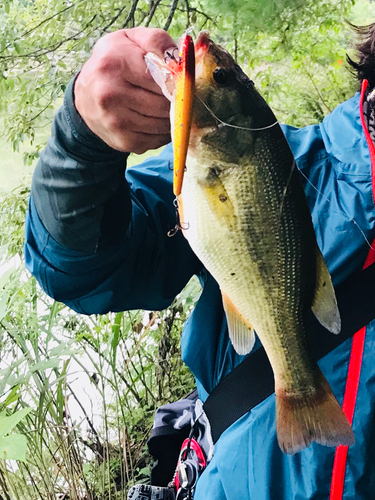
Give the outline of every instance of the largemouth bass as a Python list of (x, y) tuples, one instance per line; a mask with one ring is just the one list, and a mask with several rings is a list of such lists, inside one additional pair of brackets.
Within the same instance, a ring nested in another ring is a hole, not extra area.
[(256, 331), (270, 360), (275, 379), (277, 436), (281, 449), (288, 454), (300, 451), (314, 441), (326, 446), (349, 445), (354, 442), (354, 434), (326, 379), (310, 354), (304, 314), (311, 308), (320, 322), (333, 333), (340, 332), (340, 318), (329, 272), (317, 244), (310, 213), (291, 150), (273, 113), (250, 80), (227, 52), (215, 44), (204, 31), (195, 42), (195, 90), (193, 102), (191, 133), (181, 194), (178, 198), (180, 216), (185, 235), (193, 250), (220, 286), (231, 340), (236, 351), (242, 355), (250, 352), (254, 344)]

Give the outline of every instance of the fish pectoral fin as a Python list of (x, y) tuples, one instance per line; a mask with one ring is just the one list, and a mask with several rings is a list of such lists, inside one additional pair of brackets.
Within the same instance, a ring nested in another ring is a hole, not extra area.
[(335, 293), (327, 266), (321, 253), (319, 248), (317, 247), (316, 253), (317, 257), (316, 264), (317, 273), (316, 280), (316, 288), (312, 306), (312, 311), (320, 323), (332, 333), (337, 334), (341, 332), (341, 320)]
[(203, 190), (211, 210), (217, 219), (226, 223), (229, 228), (234, 228), (237, 224), (237, 218), (233, 204), (223, 183), (216, 174), (214, 178), (209, 184), (199, 184)]
[(238, 311), (227, 295), (222, 294), (223, 304), (227, 319), (229, 335), (234, 348), (238, 354), (244, 355), (249, 353), (253, 348), (255, 341), (255, 333), (252, 326)]

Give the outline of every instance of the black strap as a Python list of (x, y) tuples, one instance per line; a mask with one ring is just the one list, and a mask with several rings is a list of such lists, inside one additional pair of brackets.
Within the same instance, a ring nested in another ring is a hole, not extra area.
[[(238, 419), (274, 392), (274, 382), (273, 371), (263, 348), (261, 347), (249, 356), (219, 383), (213, 390), (204, 404), (204, 410), (210, 422), (214, 443), (218, 440), (221, 434)], [(312, 333), (311, 345), (314, 358), (318, 360), (334, 349), (375, 318), (375, 263), (355, 276), (353, 276), (335, 288), (342, 323), (341, 334), (335, 335), (325, 329), (316, 319), (312, 312), (307, 316), (307, 331)]]

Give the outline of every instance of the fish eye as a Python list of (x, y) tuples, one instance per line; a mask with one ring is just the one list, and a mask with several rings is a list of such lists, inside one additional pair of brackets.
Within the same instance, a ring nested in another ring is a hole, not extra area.
[(213, 75), (213, 77), (216, 83), (220, 85), (225, 85), (228, 81), (229, 77), (229, 73), (227, 71), (220, 67), (218, 67), (214, 70)]

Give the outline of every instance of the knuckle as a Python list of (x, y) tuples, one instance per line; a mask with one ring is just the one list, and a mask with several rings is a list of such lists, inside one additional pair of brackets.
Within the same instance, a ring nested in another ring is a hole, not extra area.
[(104, 75), (108, 76), (118, 71), (118, 62), (117, 57), (116, 57), (112, 54), (105, 52), (104, 52), (100, 54), (99, 53), (96, 63), (97, 68), (98, 72)]
[(112, 88), (109, 85), (105, 84), (100, 84), (102, 85), (97, 85), (96, 94), (96, 99), (98, 104), (101, 109), (107, 111), (111, 109), (116, 101), (116, 94)]
[(96, 42), (93, 51), (92, 56), (95, 60), (96, 68), (99, 73), (103, 73), (107, 74), (118, 70), (119, 63), (118, 58), (118, 52), (116, 49), (116, 45), (118, 45), (118, 38), (115, 33), (111, 33), (104, 36)]
[(105, 121), (107, 129), (113, 131), (118, 132), (123, 130), (123, 122), (122, 118), (118, 115), (114, 113), (108, 113), (105, 119)]
[(170, 46), (175, 45), (175, 43), (168, 33), (162, 29), (160, 28), (153, 28), (149, 30), (149, 39), (148, 41), (150, 45), (159, 46), (164, 45), (162, 46), (167, 45), (169, 44)]
[(160, 28), (150, 28), (150, 36), (153, 37), (158, 38), (163, 37), (167, 35), (167, 32)]

